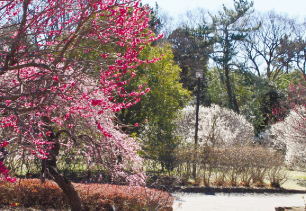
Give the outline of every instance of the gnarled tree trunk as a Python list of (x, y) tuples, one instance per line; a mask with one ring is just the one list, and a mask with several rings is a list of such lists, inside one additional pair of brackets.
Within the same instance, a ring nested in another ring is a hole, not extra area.
[(63, 191), (67, 197), (68, 197), (71, 209), (71, 211), (81, 211), (82, 209), (81, 200), (77, 192), (74, 187), (69, 180), (58, 172), (54, 167), (50, 166), (46, 168), (48, 169), (50, 175), (54, 178), (53, 179), (59, 186)]
[[(48, 141), (53, 142), (52, 148), (48, 151), (49, 154), (47, 159), (43, 160), (42, 161), (42, 177), (41, 175), (42, 182), (44, 182), (45, 176), (46, 173), (50, 175), (53, 179), (59, 186), (67, 197), (68, 198), (71, 209), (71, 211), (81, 211), (82, 207), (81, 200), (77, 192), (71, 182), (66, 177), (62, 175), (58, 172), (56, 163), (57, 161), (57, 157), (59, 153), (60, 149), (60, 144), (58, 140), (59, 136), (63, 132), (69, 133), (68, 132), (63, 130), (56, 133), (56, 136), (54, 133), (50, 125), (45, 127), (50, 131), (51, 131), (49, 138), (48, 136)], [(50, 123), (48, 118), (43, 119), (46, 123)]]

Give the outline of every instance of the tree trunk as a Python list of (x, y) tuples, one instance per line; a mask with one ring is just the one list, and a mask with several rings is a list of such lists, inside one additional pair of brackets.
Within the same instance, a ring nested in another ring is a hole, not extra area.
[[(46, 126), (46, 127), (51, 133), (49, 137), (48, 136), (48, 141), (53, 142), (54, 142), (53, 146), (52, 147), (48, 152), (49, 154), (47, 159), (42, 160), (42, 175), (41, 177), (43, 183), (47, 172), (59, 186), (67, 197), (70, 205), (71, 211), (81, 211), (82, 207), (81, 200), (77, 192), (74, 187), (68, 179), (57, 171), (57, 163), (56, 165), (58, 155), (60, 150), (60, 144), (58, 140), (59, 137), (62, 132), (66, 132), (67, 133), (66, 131), (60, 131), (55, 134), (54, 133), (52, 129), (52, 126)], [(46, 117), (43, 121), (48, 124), (51, 121)]]
[(235, 95), (232, 90), (230, 79), (230, 68), (228, 62), (229, 64), (230, 58), (230, 50), (229, 35), (226, 27), (225, 36), (225, 43), (224, 52), (223, 66), (225, 74), (225, 80), (228, 96), (229, 104), (229, 108), (232, 109), (239, 114), (240, 113), (237, 101)]
[[(56, 155), (58, 154), (54, 154), (54, 148), (57, 153), (59, 151), (59, 147), (55, 147), (49, 151), (49, 154), (48, 159), (42, 161), (42, 171), (43, 175), (42, 177), (42, 181), (44, 181), (44, 174), (48, 173), (52, 178), (59, 186), (67, 197), (70, 205), (71, 211), (81, 211), (82, 209), (81, 200), (77, 192), (74, 187), (68, 179), (57, 171), (56, 164)], [(57, 143), (53, 144), (59, 146), (59, 144)]]
[(63, 191), (66, 196), (68, 197), (71, 209), (71, 211), (81, 211), (82, 209), (81, 200), (77, 192), (74, 187), (69, 180), (58, 172), (54, 167), (50, 166), (46, 168), (49, 170), (49, 174), (51, 174), (54, 180), (59, 186)]
[(239, 108), (235, 94), (233, 93), (230, 81), (229, 70), (229, 69), (226, 65), (225, 70), (225, 82), (227, 90), (229, 103), (229, 108), (232, 109), (239, 114), (240, 113)]
[(240, 113), (240, 112), (236, 97), (235, 93), (233, 93), (233, 97), (234, 109), (239, 115)]

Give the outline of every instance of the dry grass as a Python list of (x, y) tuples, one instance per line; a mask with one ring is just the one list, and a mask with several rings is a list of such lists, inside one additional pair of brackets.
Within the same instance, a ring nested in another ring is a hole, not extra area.
[(302, 182), (306, 182), (306, 172), (296, 171), (288, 171), (289, 179), (281, 186), (286, 189), (301, 190), (306, 190), (306, 187), (304, 187), (298, 184), (298, 183)]

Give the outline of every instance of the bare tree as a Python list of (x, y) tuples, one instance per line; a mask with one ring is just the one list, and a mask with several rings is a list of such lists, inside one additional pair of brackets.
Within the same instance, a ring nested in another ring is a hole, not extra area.
[(243, 53), (246, 60), (249, 64), (249, 68), (255, 72), (259, 77), (264, 75), (271, 81), (276, 81), (283, 73), (289, 69), (292, 62), (294, 58), (294, 51), (295, 47), (288, 41), (294, 39), (298, 36), (294, 33), (296, 32), (298, 26), (297, 22), (293, 19), (287, 18), (289, 17), (279, 15), (272, 11), (263, 14), (257, 13), (253, 15), (250, 24), (254, 26), (261, 22), (261, 26), (259, 29), (248, 34), (246, 41), (242, 43), (243, 48)]

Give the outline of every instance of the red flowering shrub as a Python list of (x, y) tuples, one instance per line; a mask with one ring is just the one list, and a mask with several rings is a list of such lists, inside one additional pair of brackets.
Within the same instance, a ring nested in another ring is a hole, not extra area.
[[(122, 186), (103, 184), (87, 184), (73, 183), (81, 198), (83, 206), (83, 210), (102, 210), (113, 211), (112, 205), (117, 210), (131, 211), (138, 210), (155, 210), (168, 211), (172, 210), (173, 199), (168, 193), (161, 191), (142, 187)], [(9, 205), (16, 204), (19, 206), (30, 207), (49, 207), (61, 209), (65, 209), (69, 207), (69, 203), (68, 200), (62, 191), (55, 182), (48, 180), (43, 184), (41, 184), (39, 179), (22, 179), (16, 183), (2, 182), (0, 184), (0, 203)]]

